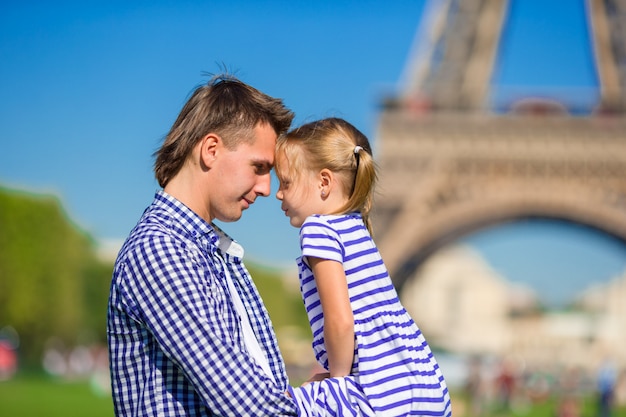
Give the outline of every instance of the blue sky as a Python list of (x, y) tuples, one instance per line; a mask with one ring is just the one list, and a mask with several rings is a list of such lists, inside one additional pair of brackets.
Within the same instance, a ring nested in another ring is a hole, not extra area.
[[(58, 195), (72, 220), (98, 239), (123, 240), (157, 189), (152, 173), (152, 156), (193, 88), (206, 80), (204, 72), (219, 72), (224, 66), (245, 81), (274, 96), (281, 97), (296, 114), (296, 124), (327, 116), (345, 117), (369, 136), (376, 147), (377, 99), (399, 88), (425, 2), (402, 0), (387, 2), (363, 0), (303, 2), (285, 1), (147, 1), (33, 2), (1, 2), (0, 8), (0, 185)], [(581, 106), (589, 103), (598, 91), (586, 39), (583, 3), (569, 2), (566, 8), (561, 1), (523, 2), (513, 1), (513, 19), (503, 39), (506, 45), (494, 79), (494, 101), (505, 102), (520, 91), (560, 96)], [(537, 227), (520, 224), (472, 236), (469, 241), (513, 281), (566, 283), (573, 290), (573, 284), (607, 279), (621, 272), (626, 264), (626, 250), (607, 236), (582, 229), (547, 224)], [(289, 226), (274, 197), (258, 200), (239, 223), (221, 225), (246, 247), (248, 257), (275, 265), (291, 265), (298, 252), (297, 230)], [(545, 247), (529, 259), (524, 249)], [(565, 243), (578, 242), (576, 251)], [(571, 253), (582, 253), (572, 260)]]

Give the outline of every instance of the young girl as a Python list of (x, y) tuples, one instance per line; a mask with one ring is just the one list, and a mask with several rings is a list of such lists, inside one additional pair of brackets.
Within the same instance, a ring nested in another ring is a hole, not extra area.
[(437, 363), (421, 332), (401, 304), (379, 253), (371, 237), (369, 214), (376, 171), (367, 137), (343, 119), (330, 118), (303, 125), (278, 139), (276, 158), (276, 170), (280, 183), (276, 196), (282, 203), (281, 207), (294, 227), (299, 227), (302, 255), (298, 260), (300, 287), (313, 335), (313, 347), (317, 360), (329, 372), (315, 376), (301, 387), (288, 389), (303, 416), (451, 416), (451, 403), (446, 383)]

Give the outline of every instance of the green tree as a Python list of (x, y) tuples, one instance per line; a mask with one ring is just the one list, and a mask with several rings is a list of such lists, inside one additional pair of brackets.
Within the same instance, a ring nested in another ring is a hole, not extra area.
[[(307, 335), (310, 333), (308, 319), (299, 291), (293, 291), (286, 285), (284, 280), (281, 276), (284, 272), (246, 263), (249, 271), (257, 287), (270, 316), (274, 327), (278, 329), (285, 327), (294, 327), (299, 329), (303, 334)], [(298, 280), (297, 272), (294, 272), (294, 276), (286, 279)]]
[(9, 325), (16, 329), (20, 338), (20, 353), (23, 359), (31, 363), (38, 361), (46, 341), (51, 337), (55, 337), (70, 345), (76, 342), (81, 335), (88, 334), (99, 340), (104, 339), (104, 328), (96, 317), (95, 308), (102, 308), (98, 315), (103, 316), (106, 310), (106, 291), (101, 294), (106, 268), (95, 256), (95, 245), (91, 237), (77, 228), (66, 216), (57, 198), (50, 196), (41, 196), (0, 188), (0, 327)]

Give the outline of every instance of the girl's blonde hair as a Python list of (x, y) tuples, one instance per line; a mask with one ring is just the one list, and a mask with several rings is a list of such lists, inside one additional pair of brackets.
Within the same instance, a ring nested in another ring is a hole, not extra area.
[(377, 178), (377, 168), (373, 159), (371, 147), (366, 136), (345, 120), (338, 118), (327, 118), (302, 125), (279, 137), (276, 150), (276, 157), (277, 172), (281, 171), (282, 157), (289, 161), (287, 173), (293, 178), (297, 178), (301, 172), (328, 169), (336, 175), (344, 192), (349, 196), (347, 203), (334, 214), (341, 214), (356, 211), (360, 212), (367, 228), (372, 234), (371, 221), (369, 216), (372, 205), (374, 188)]

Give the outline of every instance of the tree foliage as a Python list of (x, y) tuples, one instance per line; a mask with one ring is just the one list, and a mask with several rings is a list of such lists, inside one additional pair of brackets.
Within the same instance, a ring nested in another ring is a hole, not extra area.
[(290, 290), (289, 286), (285, 284), (285, 280), (293, 280), (296, 284), (298, 279), (297, 271), (294, 271), (294, 275), (286, 278), (281, 278), (282, 272), (276, 271), (252, 264), (248, 266), (249, 271), (257, 287), (270, 316), (273, 326), (277, 329), (287, 327), (292, 327), (297, 328), (305, 335), (310, 335), (308, 320), (301, 296), (298, 290)]
[(57, 198), (32, 194), (0, 188), (0, 328), (11, 325), (17, 332), (20, 339), (20, 355), (27, 361), (38, 361), (47, 340), (54, 337), (68, 344), (105, 341), (106, 296), (111, 274), (112, 266), (99, 260), (96, 255), (95, 243), (89, 235), (83, 232), (68, 219)]

